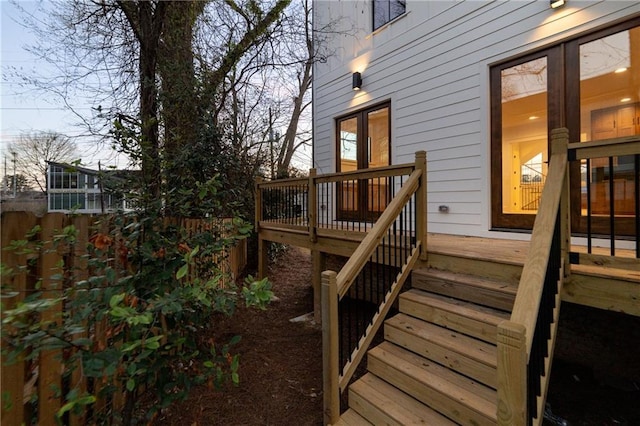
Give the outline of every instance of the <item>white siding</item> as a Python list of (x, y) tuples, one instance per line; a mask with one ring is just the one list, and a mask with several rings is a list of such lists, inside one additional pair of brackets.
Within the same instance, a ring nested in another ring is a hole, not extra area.
[[(427, 150), (428, 167), (429, 231), (482, 236), (489, 234), (490, 220), (489, 165), (489, 67), (493, 63), (549, 45), (587, 31), (640, 13), (640, 2), (622, 1), (570, 1), (560, 10), (551, 10), (548, 1), (430, 1), (408, 0), (406, 14), (371, 35), (370, 0), (315, 0), (314, 7), (316, 29), (331, 21), (335, 32), (333, 40), (326, 48), (332, 54), (325, 63), (317, 64), (314, 73), (314, 165), (321, 174), (335, 171), (335, 117), (384, 100), (391, 100), (392, 128), (392, 164), (413, 162), (415, 150)], [(351, 72), (362, 71), (363, 91), (351, 91)], [(449, 213), (438, 213), (438, 205), (449, 205)]]

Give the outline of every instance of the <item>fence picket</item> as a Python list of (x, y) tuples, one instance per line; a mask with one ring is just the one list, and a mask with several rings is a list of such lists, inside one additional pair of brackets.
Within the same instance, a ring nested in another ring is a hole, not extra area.
[[(61, 406), (62, 379), (63, 367), (61, 350), (47, 350), (40, 353), (39, 362), (38, 399), (39, 406), (38, 415), (38, 424), (43, 426), (56, 425), (55, 416)], [(66, 218), (64, 214), (56, 213), (44, 216), (41, 221), (42, 231), (40, 240), (45, 241), (44, 250), (40, 257), (40, 268), (42, 280), (41, 288), (47, 298), (57, 298), (62, 296), (62, 280), (53, 276), (63, 274), (60, 261), (63, 254), (60, 249), (56, 249), (52, 242), (53, 237), (64, 228)], [(42, 323), (47, 324), (48, 322), (59, 323), (62, 313), (62, 303), (57, 303), (42, 313)]]
[[(24, 404), (25, 370), (25, 363), (21, 359), (17, 364), (5, 365), (5, 357), (0, 354), (2, 395), (1, 408), (1, 417), (4, 424), (17, 425), (24, 423), (25, 419)], [(25, 238), (25, 234), (33, 228), (39, 221), (33, 213), (15, 212), (4, 212), (2, 218), (1, 248), (6, 248), (15, 240), (21, 240)], [(11, 277), (3, 277), (3, 285), (9, 285), (15, 293), (2, 299), (3, 310), (13, 308), (24, 299), (28, 286), (29, 278), (27, 274), (18, 274)], [(1, 250), (1, 260), (4, 265), (26, 265), (27, 255), (18, 254), (14, 251)], [(6, 348), (4, 338), (2, 344), (2, 353)]]

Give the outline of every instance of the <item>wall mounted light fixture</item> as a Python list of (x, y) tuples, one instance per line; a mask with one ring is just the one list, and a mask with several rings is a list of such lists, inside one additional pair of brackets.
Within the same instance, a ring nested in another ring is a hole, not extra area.
[(555, 9), (561, 7), (565, 5), (566, 1), (567, 0), (550, 0), (550, 4), (551, 8)]
[(360, 72), (354, 72), (352, 75), (352, 88), (355, 92), (356, 91), (360, 90), (362, 85), (362, 77)]

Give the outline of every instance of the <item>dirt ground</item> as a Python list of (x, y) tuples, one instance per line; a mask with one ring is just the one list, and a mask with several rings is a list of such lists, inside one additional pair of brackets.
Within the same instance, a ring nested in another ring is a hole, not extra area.
[[(154, 424), (191, 426), (214, 425), (238, 426), (243, 425), (313, 426), (322, 424), (322, 355), (320, 326), (307, 322), (293, 322), (289, 320), (313, 311), (310, 255), (299, 249), (289, 248), (272, 267), (269, 274), (277, 300), (265, 311), (241, 308), (234, 316), (218, 325), (219, 338), (229, 338), (238, 333), (243, 338), (236, 348), (241, 357), (240, 385), (217, 391), (203, 387), (194, 390), (189, 399), (158, 416)], [(548, 399), (552, 412), (570, 425), (640, 425), (640, 322), (638, 318), (565, 304), (562, 309), (562, 327), (559, 337)], [(563, 422), (544, 422), (551, 425)], [(586, 339), (589, 334), (596, 337)]]

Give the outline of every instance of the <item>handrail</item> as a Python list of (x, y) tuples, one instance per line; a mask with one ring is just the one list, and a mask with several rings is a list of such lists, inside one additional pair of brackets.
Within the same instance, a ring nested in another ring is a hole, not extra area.
[(284, 187), (288, 186), (292, 184), (296, 184), (304, 185), (308, 183), (309, 179), (305, 177), (301, 178), (293, 178), (270, 180), (263, 180), (258, 183), (260, 188), (271, 188)]
[[(561, 196), (564, 188), (567, 165), (567, 152), (554, 155), (550, 158), (548, 180), (549, 184), (545, 185), (541, 198), (540, 207), (534, 225), (530, 245), (529, 253), (525, 262), (511, 316), (511, 321), (524, 325), (527, 330), (534, 330), (537, 310), (540, 302), (544, 277), (547, 267), (553, 236), (553, 232), (560, 204)], [(527, 335), (527, 348), (529, 353), (533, 336)]]
[(340, 299), (345, 295), (373, 252), (380, 242), (391, 225), (396, 219), (399, 212), (409, 199), (415, 192), (419, 185), (422, 174), (420, 170), (415, 170), (404, 185), (385, 210), (356, 250), (343, 267), (337, 276), (338, 292)]
[(551, 155), (547, 179), (543, 191), (531, 238), (530, 249), (522, 273), (511, 317), (498, 325), (498, 425), (525, 425), (542, 423), (541, 413), (544, 403), (555, 342), (561, 290), (565, 274), (568, 273), (569, 219), (569, 198), (568, 155), (567, 151), (568, 129), (554, 129), (551, 134)]
[(633, 142), (640, 142), (640, 135), (635, 135), (626, 137), (602, 140), (572, 143), (568, 144), (568, 149), (570, 153), (570, 161), (577, 160), (604, 157), (629, 155), (638, 154), (638, 149)]
[(378, 177), (395, 176), (403, 174), (410, 174), (414, 169), (414, 163), (407, 163), (409, 164), (392, 165), (373, 168), (353, 170), (349, 171), (331, 173), (319, 175), (315, 178), (317, 182), (337, 182), (343, 180), (365, 179), (373, 177)]
[[(400, 292), (403, 284), (408, 277), (413, 266), (420, 256), (425, 246), (423, 239), (426, 231), (421, 215), (426, 215), (426, 194), (421, 193), (425, 190), (426, 180), (426, 159), (424, 151), (416, 154), (416, 168), (402, 186), (339, 273), (328, 271), (322, 272), (322, 302), (324, 414), (325, 425), (335, 423), (340, 415), (340, 394), (344, 391), (368, 349), (374, 337)], [(400, 256), (399, 271), (395, 277), (390, 277), (392, 282), (384, 293), (375, 313), (368, 322), (362, 335), (357, 335), (358, 341), (344, 366), (340, 365), (340, 347), (339, 302), (350, 290), (367, 264), (374, 262), (385, 264), (386, 258), (385, 249), (397, 249), (389, 244), (392, 236), (396, 244), (408, 246), (410, 252)], [(409, 206), (409, 221), (412, 225), (405, 231), (402, 226), (407, 217), (406, 206)], [(400, 234), (395, 234), (397, 223), (400, 223)], [(415, 210), (411, 209), (413, 200), (416, 200)]]

